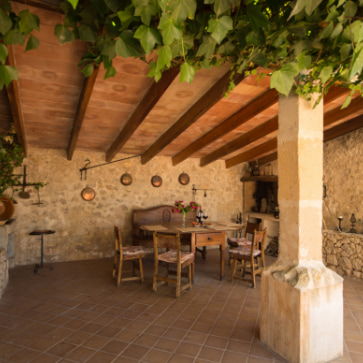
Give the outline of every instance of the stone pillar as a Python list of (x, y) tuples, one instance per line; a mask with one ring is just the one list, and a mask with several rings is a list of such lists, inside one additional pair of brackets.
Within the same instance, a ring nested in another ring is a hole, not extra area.
[(261, 341), (291, 363), (310, 363), (330, 361), (343, 355), (343, 279), (331, 270), (326, 268), (322, 261), (322, 228), (323, 120), (323, 106), (322, 102), (313, 109), (314, 101), (307, 101), (295, 95), (287, 97), (280, 95), (279, 104), (278, 165), (279, 185), (278, 197), (280, 210), (279, 256), (277, 262), (263, 271), (261, 299)]

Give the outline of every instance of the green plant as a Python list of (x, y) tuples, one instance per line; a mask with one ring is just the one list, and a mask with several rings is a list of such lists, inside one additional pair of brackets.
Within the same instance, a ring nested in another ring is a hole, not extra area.
[(13, 173), (15, 168), (21, 166), (23, 161), (23, 155), (21, 147), (15, 142), (15, 132), (16, 131), (12, 130), (5, 135), (0, 136), (0, 195), (2, 195), (8, 188), (18, 184), (20, 184), (20, 175), (16, 175)]
[[(60, 3), (65, 15), (63, 23), (55, 26), (54, 31), (60, 45), (78, 39), (87, 42), (88, 49), (79, 64), (86, 76), (92, 74), (94, 67), (102, 64), (106, 70), (105, 78), (113, 76), (117, 73), (111, 62), (116, 55), (124, 57), (138, 57), (150, 63), (150, 76), (160, 79), (163, 71), (176, 65), (180, 66), (180, 80), (191, 82), (197, 70), (228, 62), (234, 72), (249, 74), (271, 75), (270, 87), (285, 95), (292, 91), (308, 99), (312, 93), (325, 94), (334, 83), (352, 90), (344, 105), (349, 105), (351, 95), (357, 91), (362, 93), (363, 67), (363, 0), (243, 0), (103, 0), (87, 1), (70, 0)], [(37, 28), (36, 19), (27, 12), (16, 15), (11, 12), (9, 2), (4, 0), (0, 5), (0, 43), (14, 44), (19, 37), (23, 43), (30, 31)], [(6, 47), (0, 44), (0, 86), (8, 83), (12, 76), (5, 73), (4, 66), (7, 55)], [(147, 57), (154, 52), (155, 57)]]
[(4, 86), (8, 86), (12, 80), (17, 80), (18, 76), (16, 68), (13, 66), (6, 64), (8, 53), (7, 45), (13, 45), (17, 44), (22, 45), (26, 42), (26, 51), (37, 48), (39, 44), (39, 40), (32, 34), (31, 34), (33, 30), (39, 30), (39, 18), (27, 9), (23, 10), (16, 14), (12, 11), (11, 5), (8, 0), (2, 0), (0, 3), (0, 91)]

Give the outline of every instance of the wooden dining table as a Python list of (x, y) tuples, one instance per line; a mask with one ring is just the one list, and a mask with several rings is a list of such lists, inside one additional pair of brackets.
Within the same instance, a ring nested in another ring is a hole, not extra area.
[[(195, 254), (197, 248), (204, 248), (210, 246), (218, 246), (220, 251), (220, 279), (223, 279), (224, 273), (224, 255), (226, 240), (225, 235), (227, 231), (234, 231), (242, 229), (242, 225), (240, 224), (225, 222), (212, 222), (199, 226), (193, 226), (189, 220), (184, 227), (180, 222), (160, 222), (160, 224), (147, 225), (143, 225), (139, 227), (142, 230), (148, 232), (153, 232), (155, 231), (165, 233), (186, 235), (190, 235), (190, 239), (182, 238), (183, 244), (190, 244), (190, 251)], [(194, 263), (193, 266), (193, 270), (192, 274), (194, 280)]]

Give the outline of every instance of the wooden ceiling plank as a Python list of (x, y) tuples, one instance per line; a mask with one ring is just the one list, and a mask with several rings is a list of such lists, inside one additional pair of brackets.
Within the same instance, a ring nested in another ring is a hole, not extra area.
[(60, 1), (58, 0), (13, 0), (13, 1), (24, 4), (26, 5), (44, 9), (64, 14), (60, 6)]
[[(205, 166), (212, 162), (221, 158), (226, 155), (233, 152), (266, 135), (278, 129), (278, 118), (277, 116), (265, 123), (259, 126), (247, 133), (243, 135), (211, 153), (201, 158), (200, 166)], [(349, 92), (347, 89), (339, 87), (332, 87), (329, 91), (324, 97), (324, 104), (331, 102), (337, 98)]]
[(278, 93), (273, 89), (269, 89), (256, 99), (252, 101), (231, 116), (190, 145), (189, 146), (172, 157), (173, 165), (176, 165), (192, 155), (197, 151), (208, 145), (229, 132), (246, 122), (259, 113), (264, 109), (266, 109), (274, 104), (278, 101)]
[(99, 67), (95, 67), (92, 74), (88, 77), (84, 79), (79, 100), (76, 111), (73, 127), (70, 138), (67, 150), (67, 159), (71, 161), (75, 150), (80, 131), (84, 118), (93, 89), (98, 75)]
[(360, 95), (352, 100), (348, 107), (341, 109), (341, 106), (338, 107), (324, 114), (324, 126), (327, 126), (354, 113), (359, 113), (362, 111), (363, 107), (363, 99)]
[[(192, 106), (152, 145), (141, 155), (141, 163), (145, 164), (149, 161), (191, 125), (197, 120), (221, 99), (224, 97), (230, 83), (230, 74), (232, 73), (228, 72), (216, 83)], [(242, 81), (244, 77), (242, 74), (236, 73), (233, 77), (234, 84), (236, 85)]]
[(162, 78), (157, 82), (153, 81), (148, 90), (138, 104), (121, 131), (106, 153), (106, 161), (110, 162), (120, 150), (142, 122), (162, 96), (167, 89), (179, 73), (179, 67), (175, 67), (167, 71), (163, 72)]
[[(26, 157), (28, 153), (27, 148), (26, 136), (25, 132), (24, 119), (22, 108), (20, 100), (20, 94), (18, 81), (12, 81), (7, 88), (7, 93), (9, 101), (12, 117), (12, 121), (14, 124), (18, 142), (21, 147), (23, 151), (23, 156)], [(8, 64), (16, 68), (16, 64), (14, 50), (12, 45), (7, 45), (8, 53)]]
[(274, 152), (270, 154), (258, 159), (258, 164), (261, 166), (271, 162), (275, 160), (277, 160), (278, 155), (277, 152)]
[(278, 129), (278, 116), (273, 117), (273, 118), (248, 132), (233, 140), (227, 144), (220, 148), (205, 156), (201, 158), (200, 162), (200, 166), (204, 166), (229, 154), (248, 145), (249, 144), (261, 138)]
[(229, 168), (239, 164), (246, 161), (251, 161), (258, 157), (258, 156), (270, 151), (271, 151), (277, 148), (277, 138), (274, 138), (270, 140), (249, 150), (230, 159), (226, 160), (226, 168)]
[(363, 115), (360, 115), (348, 121), (331, 128), (325, 131), (324, 132), (324, 142), (328, 141), (343, 135), (347, 133), (351, 132), (363, 127)]
[(352, 90), (338, 86), (334, 86), (332, 87), (331, 87), (326, 95), (324, 95), (323, 99), (324, 105), (331, 102), (340, 97), (344, 95), (344, 94), (348, 95), (351, 91)]

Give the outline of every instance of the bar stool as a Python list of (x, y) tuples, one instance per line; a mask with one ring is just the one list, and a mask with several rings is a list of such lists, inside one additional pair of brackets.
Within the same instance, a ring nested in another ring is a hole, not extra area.
[[(39, 268), (43, 268), (43, 236), (46, 235), (53, 234), (56, 232), (52, 230), (35, 230), (31, 232), (30, 231), (29, 235), (40, 235), (41, 237), (41, 257), (40, 266), (39, 264), (35, 264), (34, 271), (36, 274)], [(52, 267), (51, 268), (52, 270)]]

